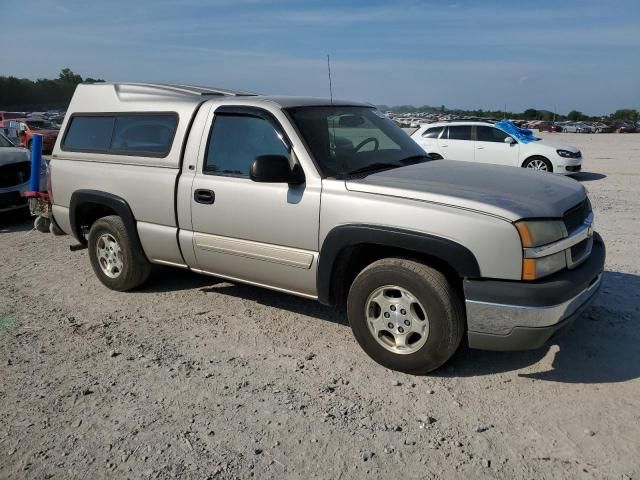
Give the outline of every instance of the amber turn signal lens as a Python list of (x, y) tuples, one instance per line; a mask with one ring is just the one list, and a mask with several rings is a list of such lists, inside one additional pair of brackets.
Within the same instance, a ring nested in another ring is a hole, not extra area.
[(522, 266), (522, 280), (536, 280), (536, 259), (524, 258)]

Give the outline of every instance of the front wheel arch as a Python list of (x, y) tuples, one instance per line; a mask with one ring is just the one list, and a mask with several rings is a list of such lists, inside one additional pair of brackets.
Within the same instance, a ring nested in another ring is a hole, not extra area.
[(553, 171), (553, 164), (548, 158), (541, 155), (533, 155), (525, 159), (521, 166), (523, 168), (531, 168), (527, 166), (534, 161), (539, 160), (545, 163), (547, 167), (547, 171), (550, 173), (554, 172)]

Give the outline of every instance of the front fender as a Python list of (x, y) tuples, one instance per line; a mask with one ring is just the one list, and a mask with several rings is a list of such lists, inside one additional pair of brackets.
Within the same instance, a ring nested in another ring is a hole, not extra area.
[(317, 282), (318, 300), (325, 305), (331, 305), (331, 286), (332, 276), (336, 266), (336, 261), (340, 253), (346, 248), (356, 246), (360, 244), (377, 245), (397, 248), (431, 256), (444, 262), (456, 271), (461, 278), (480, 278), (480, 270), (477, 260), (471, 251), (462, 245), (444, 238), (418, 232), (375, 225), (341, 225), (331, 230), (327, 235), (321, 248), (318, 261)]

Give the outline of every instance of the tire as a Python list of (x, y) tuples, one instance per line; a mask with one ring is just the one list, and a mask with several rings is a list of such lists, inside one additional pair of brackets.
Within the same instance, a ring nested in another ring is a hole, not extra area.
[(49, 231), (51, 223), (50, 219), (41, 216), (37, 216), (34, 221), (34, 227), (38, 232), (43, 233), (49, 233)]
[(113, 215), (98, 219), (90, 228), (88, 243), (89, 255), (92, 267), (99, 280), (110, 289), (118, 291), (127, 291), (142, 285), (148, 278), (150, 271), (150, 265), (142, 251), (134, 246), (122, 220), (119, 216)]
[(433, 160), (440, 160), (444, 158), (440, 155), (436, 153), (429, 153), (427, 156)]
[[(360, 272), (350, 287), (347, 302), (348, 319), (355, 338), (366, 353), (376, 362), (390, 369), (413, 374), (424, 374), (438, 368), (451, 358), (458, 348), (464, 333), (465, 319), (462, 298), (442, 273), (421, 263), (401, 258), (386, 258), (373, 263)], [(396, 346), (396, 335), (410, 320), (409, 330), (427, 329), (424, 335), (405, 332), (405, 336), (410, 340), (403, 351)], [(371, 318), (373, 313), (382, 323), (382, 330), (375, 334)], [(404, 297), (396, 296), (406, 290), (413, 297), (414, 303), (406, 302)], [(377, 292), (382, 292), (381, 303), (371, 297), (379, 298)], [(388, 330), (394, 321), (395, 335)], [(423, 320), (419, 319), (420, 308)], [(391, 303), (383, 305), (389, 298)], [(387, 312), (391, 318), (385, 319)], [(376, 305), (381, 308), (377, 311)]]
[(534, 156), (529, 158), (523, 163), (522, 167), (524, 168), (531, 169), (539, 171), (545, 171), (551, 173), (553, 172), (553, 166), (550, 161), (546, 158), (541, 156)]

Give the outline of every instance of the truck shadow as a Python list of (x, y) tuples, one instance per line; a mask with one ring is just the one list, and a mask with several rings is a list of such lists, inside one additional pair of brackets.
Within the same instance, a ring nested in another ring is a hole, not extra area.
[(524, 352), (493, 352), (474, 350), (463, 347), (442, 371), (435, 375), (446, 377), (469, 377), (504, 373), (527, 368), (537, 363), (550, 353), (554, 355), (549, 370), (518, 373), (518, 377), (565, 383), (611, 383), (628, 381), (640, 377), (640, 276), (614, 272), (606, 272), (602, 291), (592, 306), (576, 322), (560, 335), (551, 339), (547, 346), (534, 351)]
[(201, 292), (209, 294), (225, 295), (250, 300), (265, 306), (289, 311), (293, 313), (304, 315), (347, 326), (346, 313), (342, 313), (333, 308), (324, 306), (317, 302), (292, 295), (245, 284), (235, 283), (218, 277), (199, 274), (186, 270), (167, 267), (154, 266), (153, 272), (145, 286), (140, 289), (141, 292), (155, 293), (197, 289)]
[[(571, 326), (539, 350), (520, 352), (496, 352), (472, 350), (463, 345), (452, 359), (441, 369), (428, 375), (442, 377), (470, 377), (518, 372), (518, 376), (531, 379), (567, 383), (609, 383), (622, 382), (640, 377), (640, 276), (614, 272), (605, 272), (603, 288), (593, 305)], [(217, 277), (196, 274), (186, 270), (160, 268), (155, 270), (147, 285), (141, 290), (149, 293), (195, 289), (207, 294), (224, 295), (253, 301), (261, 305), (331, 322), (345, 327), (345, 335), (350, 335), (346, 314), (334, 308), (324, 306), (314, 301), (249, 285), (232, 283)], [(542, 366), (535, 366), (551, 353), (554, 357), (548, 370), (529, 372), (525, 370), (540, 370)]]

